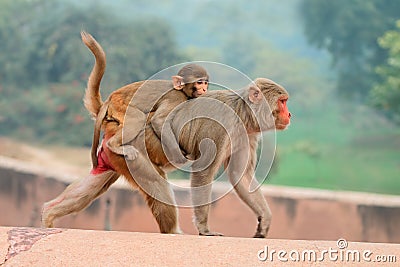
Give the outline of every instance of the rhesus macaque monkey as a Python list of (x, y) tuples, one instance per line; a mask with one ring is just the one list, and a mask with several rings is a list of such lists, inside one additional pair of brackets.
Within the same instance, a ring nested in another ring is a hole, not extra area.
[[(191, 181), (193, 189), (193, 203), (195, 207), (195, 221), (200, 235), (220, 235), (209, 230), (207, 221), (209, 206), (208, 202), (211, 188), (210, 183), (220, 165), (224, 165), (229, 175), (230, 180), (239, 196), (254, 212), (258, 219), (258, 225), (255, 237), (266, 237), (271, 219), (271, 212), (259, 188), (252, 191), (248, 190), (253, 179), (259, 132), (271, 129), (284, 130), (290, 123), (291, 116), (286, 105), (288, 94), (282, 87), (267, 79), (257, 79), (254, 84), (238, 92), (226, 91), (218, 91), (210, 92), (203, 97), (184, 103), (177, 108), (168, 120), (172, 131), (177, 132), (181, 131), (179, 138), (179, 144), (183, 149), (196, 158), (201, 158), (199, 146), (202, 140), (206, 138), (211, 139), (217, 147), (216, 156), (208, 167), (192, 173)], [(164, 183), (165, 173), (162, 166), (168, 165), (168, 160), (163, 153), (161, 141), (149, 124), (138, 136), (145, 139), (144, 145), (136, 139), (133, 142), (140, 152), (137, 159), (131, 162), (137, 166), (131, 174), (124, 159), (105, 148), (109, 169), (97, 174), (92, 174), (85, 178), (70, 185), (60, 196), (44, 205), (42, 216), (43, 225), (47, 227), (53, 226), (53, 220), (64, 215), (79, 211), (85, 207), (106, 190), (122, 173), (130, 184), (142, 191), (158, 223), (162, 233), (180, 233), (177, 221), (177, 211), (174, 206), (166, 203), (174, 203), (173, 197), (169, 187)], [(107, 122), (105, 126), (105, 137), (112, 135), (115, 122)], [(202, 110), (209, 110), (217, 114), (218, 120), (204, 118)], [(233, 112), (218, 113), (224, 105), (231, 108)], [(189, 118), (198, 116), (200, 117), (193, 120)], [(148, 153), (148, 159), (142, 156)], [(265, 97), (267, 104), (261, 100)], [(244, 126), (245, 135), (241, 130)], [(222, 127), (219, 122), (223, 123)]]
[[(254, 170), (256, 162), (256, 151), (260, 132), (273, 129), (284, 130), (290, 123), (291, 115), (286, 105), (289, 96), (285, 89), (271, 80), (260, 78), (242, 90), (236, 91), (223, 90), (210, 92), (202, 97), (181, 103), (168, 117), (164, 126), (167, 135), (176, 136), (178, 145), (195, 160), (192, 166), (191, 184), (196, 226), (200, 235), (221, 235), (210, 231), (208, 224), (208, 215), (212, 181), (219, 167), (223, 165), (238, 195), (256, 214), (258, 221), (255, 237), (266, 237), (271, 219), (271, 212), (259, 188), (250, 191), (250, 185), (254, 183)], [(103, 143), (103, 150), (99, 155), (99, 167), (88, 176), (69, 185), (61, 195), (43, 205), (42, 222), (44, 227), (52, 227), (54, 219), (83, 209), (104, 192), (117, 180), (119, 175), (123, 175), (129, 183), (143, 194), (157, 222), (162, 233), (180, 233), (177, 210), (169, 184), (165, 181), (166, 177), (165, 172), (171, 169), (168, 159), (164, 153), (160, 139), (153, 128), (151, 119), (136, 138), (130, 142), (139, 152), (135, 161), (125, 161), (124, 157), (113, 152)], [(97, 75), (93, 87), (88, 86), (88, 90), (92, 90), (91, 98), (86, 94), (85, 103), (88, 110), (98, 116), (102, 104), (98, 86), (102, 77), (94, 69), (89, 80)], [(112, 120), (103, 122), (105, 140), (109, 140), (119, 129), (119, 122)], [(207, 146), (207, 140), (212, 141), (215, 148), (215, 157), (209, 162), (204, 162), (203, 158), (208, 159), (208, 149), (202, 149), (203, 141)], [(174, 142), (169, 140), (167, 146), (173, 151)], [(125, 128), (131, 125), (125, 121)]]
[[(195, 160), (192, 166), (191, 179), (192, 203), (195, 215), (195, 223), (200, 235), (221, 235), (209, 230), (208, 223), (208, 217), (211, 195), (211, 184), (220, 166), (223, 165), (231, 183), (239, 197), (251, 208), (258, 218), (258, 226), (255, 237), (266, 237), (271, 219), (271, 212), (259, 188), (251, 183), (256, 183), (254, 176), (259, 133), (265, 131), (273, 129), (282, 130), (286, 129), (290, 122), (291, 115), (286, 104), (289, 96), (285, 89), (271, 80), (263, 78), (258, 78), (246, 88), (236, 91), (223, 90), (219, 91), (211, 91), (203, 97), (180, 105), (170, 114), (164, 126), (163, 136), (176, 135), (181, 149), (191, 155)], [(177, 143), (163, 143), (163, 146), (170, 150), (175, 146), (179, 148)], [(212, 146), (202, 145), (205, 140), (212, 141)]]
[[(104, 120), (109, 122), (114, 121), (118, 123), (118, 129), (115, 133), (106, 143), (107, 147), (113, 152), (120, 155), (124, 155), (128, 160), (133, 160), (137, 157), (138, 151), (134, 146), (126, 144), (134, 139), (145, 126), (149, 113), (153, 112), (151, 119), (152, 126), (158, 136), (161, 136), (161, 128), (167, 116), (175, 106), (188, 99), (199, 97), (207, 92), (209, 75), (204, 68), (196, 64), (190, 64), (186, 65), (179, 70), (177, 75), (172, 76), (172, 81), (160, 80), (152, 80), (137, 82), (127, 85), (113, 92), (103, 104), (98, 103), (91, 109), (88, 101), (96, 101), (98, 95), (100, 95), (98, 88), (105, 69), (106, 63), (105, 53), (100, 45), (91, 35), (85, 32), (81, 32), (82, 41), (92, 52), (97, 60), (88, 82), (85, 100), (85, 104), (96, 119), (92, 147), (92, 163), (95, 168), (98, 165), (97, 150), (99, 144), (100, 132)], [(181, 159), (180, 163), (184, 163), (186, 159)], [(124, 128), (125, 123), (130, 126)]]

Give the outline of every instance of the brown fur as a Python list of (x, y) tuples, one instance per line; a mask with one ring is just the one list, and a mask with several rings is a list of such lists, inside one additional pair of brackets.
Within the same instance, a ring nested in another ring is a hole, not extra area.
[[(195, 158), (192, 167), (191, 184), (196, 227), (201, 235), (221, 235), (208, 229), (208, 214), (210, 203), (211, 183), (220, 165), (223, 165), (237, 194), (254, 212), (258, 221), (255, 237), (266, 237), (271, 222), (271, 212), (259, 188), (250, 191), (250, 185), (254, 182), (253, 178), (256, 161), (256, 149), (258, 145), (259, 132), (274, 129), (284, 130), (290, 123), (290, 115), (286, 106), (288, 95), (284, 88), (269, 80), (261, 78), (238, 92), (234, 92), (226, 90), (211, 92), (204, 97), (185, 102), (178, 107), (167, 119), (163, 130), (170, 136), (177, 136), (180, 147)], [(82, 209), (107, 189), (116, 179), (117, 174), (123, 175), (132, 186), (142, 191), (162, 233), (179, 233), (178, 216), (172, 192), (165, 180), (170, 163), (164, 154), (159, 137), (154, 130), (150, 118), (144, 131), (140, 131), (138, 137), (128, 143), (137, 148), (140, 152), (135, 160), (127, 161), (120, 155), (114, 153), (106, 146), (105, 152), (115, 170), (106, 172), (95, 176), (91, 175), (70, 185), (59, 197), (43, 205), (42, 222), (45, 227), (52, 227), (54, 219)], [(106, 141), (119, 130), (119, 124), (115, 119), (102, 123)], [(87, 110), (95, 110), (99, 100), (94, 100), (92, 104)], [(215, 157), (209, 157), (213, 149), (209, 142), (202, 140), (208, 140), (214, 143)], [(167, 145), (168, 149), (177, 145), (169, 140)], [(206, 115), (213, 119), (196, 117)], [(127, 123), (125, 127), (131, 127)]]
[[(152, 80), (136, 82), (125, 86), (113, 92), (103, 105), (101, 98), (99, 86), (105, 70), (106, 60), (104, 51), (98, 42), (89, 34), (85, 32), (81, 32), (82, 41), (91, 51), (94, 55), (96, 60), (92, 71), (89, 77), (88, 83), (84, 99), (85, 106), (96, 120), (92, 144), (92, 149), (91, 154), (93, 167), (96, 167), (98, 162), (97, 155), (97, 149), (99, 145), (101, 127), (104, 121), (115, 121), (118, 123), (113, 136), (109, 138), (106, 144), (114, 153), (126, 156), (128, 160), (133, 160), (137, 157), (138, 151), (134, 146), (126, 145), (128, 142), (133, 140), (145, 126), (146, 120), (150, 111), (155, 110), (152, 123), (157, 134), (160, 134), (162, 124), (169, 113), (174, 107), (190, 98), (195, 98), (206, 92), (196, 90), (195, 82), (200, 79), (208, 79), (208, 75), (206, 70), (200, 66), (195, 64), (189, 64), (183, 67), (176, 75), (172, 77), (172, 81), (160, 80)], [(129, 127), (124, 128), (125, 118), (128, 120)]]
[[(201, 170), (192, 173), (193, 201), (195, 212), (196, 224), (201, 235), (220, 235), (208, 229), (208, 201), (211, 188), (210, 184), (219, 166), (223, 164), (238, 195), (254, 212), (258, 220), (258, 225), (255, 237), (266, 237), (271, 219), (271, 212), (259, 189), (250, 192), (249, 188), (253, 178), (256, 159), (255, 151), (258, 145), (258, 132), (289, 124), (291, 116), (281, 117), (277, 116), (288, 111), (280, 110), (280, 106), (275, 101), (287, 100), (288, 96), (284, 89), (269, 80), (259, 79), (255, 82), (261, 89), (262, 94), (275, 109), (271, 111), (265, 103), (252, 104), (247, 101), (252, 90), (247, 88), (238, 93), (227, 91), (211, 92), (204, 97), (182, 104), (167, 121), (173, 131), (182, 130), (179, 140), (180, 145), (197, 159), (192, 168)], [(168, 164), (159, 139), (149, 124), (134, 143), (141, 152), (135, 161), (127, 162), (121, 157), (108, 150), (106, 152), (117, 173), (125, 176), (132, 186), (139, 189), (144, 195), (163, 233), (176, 233), (180, 232), (177, 222), (177, 209), (172, 205), (162, 203), (175, 203), (169, 187), (165, 182), (165, 173), (162, 167)], [(90, 195), (87, 186), (83, 187), (71, 186), (75, 191), (67, 190), (62, 194), (63, 198), (58, 198), (45, 204), (43, 211), (43, 217), (44, 226), (52, 226), (54, 219), (69, 213), (78, 211), (82, 208), (71, 204), (79, 201), (84, 196), (88, 199), (84, 203), (89, 203), (108, 188), (102, 185), (107, 178), (100, 176), (99, 181), (88, 176), (86, 183), (92, 183)], [(216, 145), (216, 157), (208, 167), (203, 170), (199, 146), (204, 138), (210, 138)], [(204, 114), (198, 110), (211, 110), (220, 118), (224, 125), (225, 129), (214, 120), (201, 118), (192, 120), (182, 127), (181, 123), (197, 114)], [(104, 129), (106, 139), (114, 134), (116, 122), (107, 122)], [(233, 112), (218, 113), (222, 108), (222, 101), (232, 108)], [(110, 172), (109, 178), (112, 184), (114, 172)], [(215, 102), (208, 102), (209, 98)], [(145, 139), (144, 143), (139, 141)], [(134, 179), (132, 172), (136, 175)]]
[(85, 44), (92, 52), (95, 56), (96, 61), (93, 69), (89, 77), (86, 91), (85, 92), (84, 104), (86, 108), (91, 113), (93, 117), (96, 117), (99, 112), (101, 107), (103, 104), (100, 93), (100, 83), (104, 74), (106, 66), (106, 56), (104, 51), (94, 38), (89, 34), (83, 31), (81, 33), (82, 39)]
[[(178, 107), (166, 122), (163, 134), (172, 134), (179, 135), (179, 146), (196, 159), (192, 165), (191, 184), (192, 188), (193, 204), (195, 211), (195, 222), (201, 235), (220, 235), (210, 231), (207, 224), (208, 219), (209, 201), (211, 194), (211, 183), (220, 166), (223, 165), (237, 194), (255, 213), (259, 221), (255, 237), (266, 237), (271, 219), (271, 212), (259, 188), (251, 192), (250, 187), (253, 179), (256, 161), (256, 151), (258, 144), (258, 136), (260, 132), (275, 129), (284, 130), (290, 123), (290, 114), (286, 107), (286, 102), (289, 96), (285, 89), (271, 80), (259, 78), (254, 83), (239, 91), (212, 91), (203, 97), (183, 104)], [(164, 144), (170, 149), (178, 144)], [(207, 139), (209, 144), (201, 142)], [(215, 151), (212, 150), (215, 144)]]

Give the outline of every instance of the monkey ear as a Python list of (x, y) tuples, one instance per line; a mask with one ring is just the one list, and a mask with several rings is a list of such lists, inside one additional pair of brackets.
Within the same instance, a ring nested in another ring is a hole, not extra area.
[(249, 90), (249, 98), (250, 102), (256, 104), (260, 103), (263, 97), (261, 90), (257, 87), (253, 85), (250, 85)]
[(176, 75), (174, 76), (172, 76), (172, 80), (174, 89), (178, 90), (182, 90), (184, 87), (183, 77)]

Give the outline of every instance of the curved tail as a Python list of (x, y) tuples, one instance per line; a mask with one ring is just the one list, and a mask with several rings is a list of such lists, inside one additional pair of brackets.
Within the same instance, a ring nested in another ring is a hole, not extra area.
[(104, 118), (105, 118), (108, 108), (109, 103), (110, 102), (106, 101), (103, 106), (102, 105), (96, 117), (92, 142), (91, 153), (92, 165), (95, 169), (98, 165), (97, 148), (99, 147), (100, 141), (100, 135), (102, 123)]
[(105, 71), (106, 65), (106, 58), (105, 53), (99, 43), (95, 40), (93, 36), (86, 32), (82, 30), (81, 37), (83, 42), (91, 51), (95, 57), (95, 63), (88, 79), (87, 87), (85, 93), (84, 100), (84, 105), (94, 118), (96, 118), (98, 114), (103, 103), (101, 98), (100, 89), (100, 84)]

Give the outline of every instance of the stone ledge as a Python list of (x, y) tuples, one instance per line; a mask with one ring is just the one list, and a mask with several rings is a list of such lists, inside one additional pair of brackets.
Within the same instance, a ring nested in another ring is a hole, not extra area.
[[(400, 218), (400, 196), (387, 196), (377, 194), (283, 187), (267, 185), (262, 188), (264, 194), (273, 213), (273, 218), (269, 234), (269, 238), (282, 239), (321, 240), (336, 240), (341, 237), (345, 238), (350, 241), (371, 242), (400, 243), (400, 229), (398, 225)], [(3, 214), (0, 218), (0, 226), (25, 226), (40, 227), (40, 211), (43, 203), (54, 198), (62, 192), (69, 182), (65, 181), (60, 175), (53, 176), (48, 173), (42, 173), (38, 167), (31, 169), (17, 160), (0, 158), (0, 209)], [(55, 225), (62, 228), (76, 228), (98, 230), (110, 229), (118, 231), (153, 232), (159, 232), (158, 227), (151, 213), (140, 194), (123, 186), (114, 186), (85, 210), (77, 214), (72, 214), (59, 219)], [(211, 230), (223, 233), (227, 236), (242, 237), (251, 237), (255, 231), (257, 220), (255, 216), (234, 193), (230, 193), (211, 205), (209, 220)], [(181, 228), (185, 233), (194, 234), (198, 233), (192, 222), (193, 212), (190, 208), (179, 208), (179, 219)], [(222, 183), (214, 183), (213, 194), (220, 194), (227, 191), (227, 185)], [(175, 195), (177, 199), (184, 200), (190, 196), (184, 192), (177, 191)], [(185, 185), (186, 181), (172, 181), (180, 186)]]
[[(193, 235), (166, 235), (154, 233), (146, 233), (61, 229), (22, 228), (0, 227), (0, 266), (143, 266), (294, 266), (312, 265), (319, 266), (345, 265), (354, 266), (395, 266), (394, 262), (379, 263), (375, 262), (376, 256), (393, 256), (390, 260), (400, 261), (400, 244), (347, 242), (347, 247), (341, 250), (336, 241), (314, 241), (217, 237), (204, 237)], [(279, 261), (277, 252), (273, 254), (273, 261), (269, 258), (264, 261), (259, 260), (265, 256), (266, 246), (268, 246), (268, 256), (274, 250), (288, 252), (281, 258), (289, 260), (286, 262)], [(327, 251), (323, 261), (318, 261), (324, 250), (332, 252), (332, 259), (337, 255), (338, 260), (331, 260)], [(311, 255), (310, 251), (315, 251), (317, 259), (309, 261), (307, 252)], [(359, 251), (361, 256), (360, 262), (350, 254), (354, 251)], [(297, 251), (300, 256), (300, 261), (294, 262), (289, 257), (289, 253), (295, 259)], [(366, 250), (366, 259), (371, 259), (371, 262), (366, 262), (362, 257)], [(301, 260), (303, 252), (306, 251), (306, 261)], [(341, 262), (341, 254), (350, 255), (347, 262), (346, 255)]]

